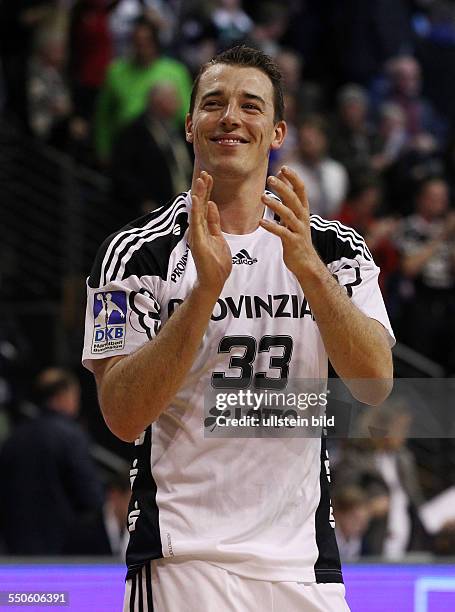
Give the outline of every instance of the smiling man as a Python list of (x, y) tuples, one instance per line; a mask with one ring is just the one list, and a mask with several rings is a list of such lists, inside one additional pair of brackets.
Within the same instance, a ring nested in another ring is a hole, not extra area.
[[(221, 394), (237, 389), (284, 390), (293, 379), (327, 379), (328, 358), (357, 398), (372, 405), (383, 401), (391, 390), (393, 336), (377, 283), (378, 271), (362, 238), (351, 229), (310, 214), (303, 184), (293, 172), (283, 167), (277, 176), (267, 178), (269, 152), (280, 147), (286, 135), (280, 74), (271, 59), (259, 51), (242, 46), (228, 50), (203, 66), (194, 84), (186, 128), (186, 139), (194, 145), (195, 160), (192, 189), (109, 237), (100, 249), (89, 279), (84, 364), (95, 373), (101, 409), (109, 428), (121, 439), (135, 443), (136, 456), (131, 469), (132, 494), (128, 522), (130, 539), (127, 556), (128, 568), (124, 610), (189, 611), (236, 610), (240, 612), (282, 610), (347, 611), (328, 489), (327, 458), (323, 439), (312, 437), (210, 437), (205, 430), (210, 419), (204, 419), (204, 398), (210, 389)], [(118, 307), (104, 327), (96, 324), (102, 298), (106, 293)], [(369, 379), (368, 385), (355, 384), (355, 379)], [(266, 180), (277, 196), (265, 190)]]

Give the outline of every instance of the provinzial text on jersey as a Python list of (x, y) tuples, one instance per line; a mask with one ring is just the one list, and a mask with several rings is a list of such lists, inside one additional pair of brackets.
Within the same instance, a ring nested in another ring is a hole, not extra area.
[[(231, 315), (237, 319), (242, 318), (251, 319), (267, 317), (276, 318), (293, 318), (298, 319), (308, 316), (314, 318), (307, 301), (303, 296), (283, 294), (262, 296), (250, 295), (242, 295), (234, 297), (229, 296), (218, 299), (211, 317), (211, 321), (220, 321)], [(170, 317), (176, 308), (182, 303), (184, 299), (174, 298), (169, 300), (168, 305), (168, 316)]]

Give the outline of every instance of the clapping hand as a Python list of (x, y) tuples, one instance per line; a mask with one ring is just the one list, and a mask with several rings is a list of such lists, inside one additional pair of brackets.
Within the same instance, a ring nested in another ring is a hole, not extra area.
[(213, 184), (213, 179), (207, 172), (202, 171), (199, 177), (195, 178), (192, 187), (192, 205), (189, 235), (189, 244), (196, 267), (198, 276), (198, 285), (203, 289), (218, 295), (220, 294), (232, 268), (232, 257), (230, 249), (221, 231), (219, 211), (216, 204), (210, 200), (210, 195)]
[(293, 170), (283, 166), (278, 175), (269, 177), (267, 182), (270, 188), (277, 194), (281, 202), (266, 194), (262, 195), (264, 203), (280, 217), (280, 223), (262, 219), (259, 224), (265, 229), (280, 238), (282, 243), (284, 261), (289, 270), (300, 280), (305, 277), (306, 270), (313, 269), (321, 263), (318, 255), (312, 244), (310, 225), (310, 210), (303, 182)]

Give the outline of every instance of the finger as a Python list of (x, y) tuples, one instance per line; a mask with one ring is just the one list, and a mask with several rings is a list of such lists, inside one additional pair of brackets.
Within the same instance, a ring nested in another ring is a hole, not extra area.
[(275, 176), (269, 176), (267, 182), (280, 198), (285, 206), (286, 206), (292, 210), (297, 218), (303, 219), (304, 215), (303, 207), (293, 189), (287, 185), (284, 181)]
[(277, 236), (282, 240), (290, 237), (292, 234), (290, 230), (283, 226), (278, 224), (278, 223), (263, 219), (259, 220), (259, 225), (271, 233)]
[(220, 217), (218, 209), (214, 201), (208, 201), (208, 207), (207, 222), (209, 233), (214, 236), (221, 236), (222, 234), (220, 222)]
[(280, 171), (284, 177), (291, 185), (299, 200), (302, 204), (304, 208), (309, 212), (309, 203), (307, 197), (305, 186), (303, 181), (296, 172), (287, 166), (283, 166)]
[(280, 223), (295, 232), (299, 231), (299, 220), (291, 209), (286, 206), (272, 197), (265, 194), (262, 197), (265, 204), (275, 212), (280, 218)]
[(280, 169), (276, 176), (286, 184), (289, 188), (293, 190), (293, 188), (292, 184), (285, 176), (282, 171), (282, 169)]
[(192, 195), (196, 195), (199, 199), (204, 209), (207, 205), (209, 192), (211, 189), (213, 182), (213, 178), (204, 171), (202, 171), (199, 177), (198, 177), (193, 181), (192, 190)]
[(194, 182), (194, 188), (192, 191), (192, 202), (190, 226), (191, 233), (193, 238), (202, 237), (206, 224), (203, 202), (202, 201), (205, 190), (203, 179), (199, 177)]
[(194, 217), (201, 221), (203, 214), (203, 200), (205, 189), (204, 181), (200, 176), (194, 181), (194, 185), (192, 191), (192, 212)]
[(204, 213), (207, 217), (208, 209), (208, 204), (210, 197), (211, 192), (213, 185), (213, 178), (205, 171), (201, 171), (201, 178), (204, 184), (203, 205)]

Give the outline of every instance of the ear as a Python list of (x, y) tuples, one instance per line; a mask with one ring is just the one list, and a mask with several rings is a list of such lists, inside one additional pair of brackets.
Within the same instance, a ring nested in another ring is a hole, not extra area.
[(278, 122), (275, 126), (274, 131), (274, 137), (270, 146), (271, 150), (278, 150), (282, 145), (285, 139), (287, 132), (287, 126), (286, 122), (282, 120)]
[(193, 132), (192, 117), (189, 113), (186, 115), (185, 122), (185, 131), (186, 141), (190, 143), (194, 142), (193, 141)]

